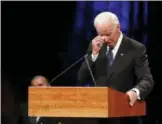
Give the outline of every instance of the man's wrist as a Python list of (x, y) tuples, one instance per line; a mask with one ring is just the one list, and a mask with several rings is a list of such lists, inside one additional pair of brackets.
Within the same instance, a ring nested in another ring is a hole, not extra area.
[(139, 89), (135, 88), (131, 89), (131, 91), (135, 92), (137, 95), (137, 97), (140, 101), (140, 93)]
[(94, 62), (95, 62), (99, 54), (94, 55), (93, 52), (91, 55), (93, 63)]

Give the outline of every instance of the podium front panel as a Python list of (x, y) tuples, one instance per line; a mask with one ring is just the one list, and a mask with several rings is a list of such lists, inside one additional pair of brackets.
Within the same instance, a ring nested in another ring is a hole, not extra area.
[(100, 117), (105, 118), (103, 117), (108, 117), (108, 88), (104, 87), (92, 87), (94, 88), (86, 87), (53, 87), (41, 88), (43, 87), (36, 88), (30, 87), (29, 90), (29, 96), (28, 94), (29, 103), (28, 101), (29, 106), (28, 115), (31, 116), (35, 116), (54, 117)]

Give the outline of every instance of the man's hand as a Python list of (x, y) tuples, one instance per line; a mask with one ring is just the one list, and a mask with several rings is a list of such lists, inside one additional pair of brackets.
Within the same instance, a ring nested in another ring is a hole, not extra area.
[(104, 41), (103, 37), (99, 36), (95, 37), (92, 41), (92, 53), (93, 55), (97, 55), (99, 53), (99, 49), (100, 51), (102, 44), (103, 46)]
[(132, 107), (136, 101), (138, 97), (136, 92), (131, 90), (126, 93), (129, 97), (130, 101), (129, 105), (130, 104)]

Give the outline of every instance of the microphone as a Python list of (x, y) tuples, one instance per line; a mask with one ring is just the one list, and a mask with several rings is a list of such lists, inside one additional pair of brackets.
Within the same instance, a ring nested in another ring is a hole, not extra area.
[(95, 82), (94, 76), (92, 72), (91, 68), (89, 64), (89, 62), (87, 58), (87, 55), (85, 58), (88, 68), (90, 72), (91, 77), (95, 86), (96, 86), (96, 80)]
[(76, 61), (74, 63), (64, 70), (50, 81), (49, 84), (50, 84), (58, 78), (69, 70), (77, 64), (83, 59), (87, 57), (88, 55), (88, 53), (86, 54), (82, 57)]
[(90, 72), (91, 77), (95, 86), (96, 86), (96, 82), (93, 74), (88, 60), (87, 57), (89, 52), (82, 57), (76, 61), (74, 63), (64, 70), (50, 81), (49, 84), (50, 84), (58, 78), (69, 70), (77, 64), (83, 59), (85, 58), (86, 63), (88, 67), (88, 69)]

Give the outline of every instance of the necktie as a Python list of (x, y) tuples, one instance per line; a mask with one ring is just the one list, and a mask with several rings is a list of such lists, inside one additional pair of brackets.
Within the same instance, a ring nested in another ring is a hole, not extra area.
[(107, 55), (108, 59), (108, 68), (110, 68), (113, 63), (114, 58), (113, 57), (113, 51), (112, 53), (113, 48), (109, 48)]

